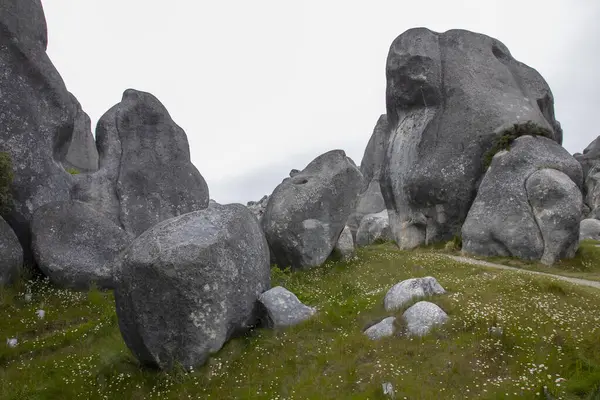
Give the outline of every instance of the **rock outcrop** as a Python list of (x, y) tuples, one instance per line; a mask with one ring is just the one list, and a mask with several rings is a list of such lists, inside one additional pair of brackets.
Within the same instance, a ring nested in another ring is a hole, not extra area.
[(233, 204), (224, 206), (216, 204), (206, 209), (190, 213), (161, 222), (137, 238), (127, 249), (118, 264), (117, 273), (118, 279), (115, 294), (120, 329), (125, 342), (141, 363), (169, 370), (178, 362), (186, 369), (203, 364), (211, 353), (218, 351), (229, 338), (248, 329), (259, 321), (257, 298), (270, 287), (269, 249), (263, 233), (255, 217), (243, 205)]
[(310, 307), (305, 305), (298, 299), (296, 295), (281, 286), (277, 286), (261, 294), (258, 300), (262, 308), (261, 316), (264, 325), (273, 328), (283, 328), (293, 326), (303, 322), (311, 318), (317, 312), (316, 308)]
[(258, 201), (251, 201), (247, 203), (247, 206), (250, 211), (256, 216), (259, 221), (261, 221), (269, 199), (269, 195), (265, 195)]
[(594, 219), (583, 219), (580, 224), (580, 241), (587, 240), (593, 240), (600, 241), (600, 220)]
[(384, 301), (384, 306), (387, 312), (398, 310), (414, 299), (429, 296), (444, 294), (445, 290), (434, 277), (425, 277), (423, 278), (413, 278), (405, 280), (393, 286), (386, 294)]
[(23, 249), (11, 227), (0, 217), (0, 287), (7, 285), (11, 283), (18, 278), (20, 269), (23, 264)]
[(34, 215), (32, 225), (32, 247), (35, 260), (39, 268), (55, 284), (61, 287), (82, 290), (88, 289), (93, 285), (102, 288), (114, 288), (113, 263), (119, 253), (131, 243), (132, 239), (127, 233), (113, 222), (105, 215), (96, 211), (84, 203), (76, 201), (49, 203), (37, 209)]
[(462, 229), (463, 252), (487, 256), (512, 256), (528, 260), (541, 260), (548, 265), (560, 259), (572, 257), (577, 249), (582, 206), (580, 188), (582, 184), (582, 170), (578, 162), (563, 148), (553, 140), (542, 137), (523, 136), (515, 140), (509, 151), (502, 151), (495, 155), (489, 169), (480, 185), (478, 193)]
[(423, 28), (407, 30), (392, 43), (387, 60), (387, 116), (390, 133), (383, 169), (382, 192), (389, 212), (391, 229), (396, 241), (401, 248), (413, 248), (422, 244), (448, 240), (459, 232), (474, 199), (485, 168), (484, 157), (499, 139), (505, 127), (518, 123), (529, 121), (547, 129), (555, 143), (562, 143), (562, 129), (554, 117), (553, 97), (548, 85), (538, 72), (514, 59), (507, 48), (500, 41), (484, 35), (462, 30), (453, 30), (440, 34)]
[(278, 186), (270, 197), (262, 221), (262, 225), (277, 265), (281, 267), (290, 266), (294, 269), (316, 266), (322, 264), (332, 252), (351, 212), (355, 209), (357, 197), (363, 183), (361, 173), (352, 160), (341, 150), (334, 150), (317, 157), (301, 172), (285, 180)]
[(389, 223), (389, 219), (387, 210), (384, 210), (376, 214), (365, 215), (361, 222), (356, 235), (356, 242), (357, 246), (362, 247), (370, 245), (380, 241), (384, 241), (393, 240)]

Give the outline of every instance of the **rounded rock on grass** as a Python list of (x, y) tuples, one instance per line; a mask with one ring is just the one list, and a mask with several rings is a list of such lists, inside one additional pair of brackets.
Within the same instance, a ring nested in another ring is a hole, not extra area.
[(403, 317), (406, 323), (407, 333), (410, 336), (423, 336), (429, 333), (432, 328), (443, 324), (448, 320), (448, 316), (440, 307), (433, 303), (424, 301), (421, 301), (412, 306), (404, 312)]
[(280, 286), (277, 286), (261, 294), (258, 300), (261, 306), (263, 323), (268, 327), (277, 328), (293, 326), (303, 322), (309, 319), (317, 312), (316, 308), (310, 307), (305, 305), (299, 300), (295, 294)]
[(389, 317), (384, 319), (378, 323), (370, 327), (364, 331), (364, 334), (372, 340), (378, 340), (383, 338), (392, 336), (394, 333), (394, 323), (396, 319), (395, 317)]
[(393, 286), (387, 293), (384, 300), (384, 304), (386, 311), (390, 312), (400, 308), (409, 302), (414, 298), (418, 298), (446, 293), (445, 289), (442, 287), (434, 277), (425, 277), (423, 278), (413, 278), (405, 280)]

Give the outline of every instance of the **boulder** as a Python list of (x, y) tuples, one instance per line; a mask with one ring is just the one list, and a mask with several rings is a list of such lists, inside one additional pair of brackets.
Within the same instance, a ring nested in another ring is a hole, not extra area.
[(35, 212), (32, 224), (32, 247), (34, 256), (38, 266), (45, 275), (55, 284), (62, 287), (80, 290), (89, 289), (92, 285), (96, 285), (100, 288), (114, 288), (113, 263), (121, 251), (125, 249), (132, 239), (127, 233), (111, 221), (107, 216), (96, 211), (84, 203), (76, 201), (50, 203), (41, 207)]
[(406, 323), (407, 335), (410, 336), (423, 336), (429, 333), (432, 328), (446, 323), (448, 319), (448, 315), (438, 306), (430, 302), (422, 301), (412, 306), (404, 312), (403, 317)]
[(205, 180), (191, 162), (188, 141), (185, 133), (171, 118), (168, 112), (158, 99), (151, 94), (130, 89), (124, 92), (122, 100), (117, 109), (115, 122), (122, 150), (119, 176), (117, 182), (117, 192), (120, 203), (120, 219), (126, 231), (137, 236), (159, 222), (170, 218), (206, 208), (209, 201), (209, 191)]
[(257, 298), (270, 287), (269, 250), (258, 221), (245, 206), (239, 204), (221, 205), (215, 204), (206, 209), (186, 214), (161, 222), (138, 237), (126, 250), (117, 264), (118, 278), (115, 294), (119, 326), (126, 344), (141, 363), (168, 370), (178, 363), (186, 368), (202, 365), (211, 353), (217, 352), (232, 335), (244, 332), (259, 321)]
[(396, 319), (395, 317), (389, 317), (370, 327), (364, 331), (364, 334), (372, 340), (378, 340), (387, 337), (393, 336), (394, 332), (394, 323)]
[(294, 269), (305, 268), (320, 265), (327, 259), (333, 250), (351, 212), (355, 209), (357, 197), (362, 185), (362, 175), (352, 160), (341, 150), (334, 150), (317, 157), (304, 170), (293, 177), (285, 180), (278, 186), (270, 197), (262, 221), (262, 225), (277, 265), (284, 267), (290, 266)]
[(413, 278), (405, 280), (393, 286), (387, 293), (384, 299), (384, 306), (387, 312), (391, 312), (399, 309), (414, 299), (429, 296), (437, 295), (446, 293), (444, 289), (434, 277), (426, 277), (422, 278)]
[(573, 258), (579, 245), (579, 228), (582, 212), (582, 195), (579, 187), (564, 173), (554, 169), (541, 169), (531, 175), (526, 182), (527, 195), (537, 224), (541, 233), (544, 244), (544, 250), (540, 262), (551, 265), (563, 258)]
[(600, 220), (594, 219), (583, 219), (580, 224), (580, 241), (591, 239), (592, 240), (600, 241)]
[(485, 170), (485, 154), (499, 141), (508, 126), (529, 121), (545, 129), (556, 143), (562, 143), (562, 129), (554, 117), (553, 97), (548, 85), (538, 72), (513, 58), (506, 46), (494, 38), (463, 30), (452, 30), (441, 34), (422, 28), (407, 30), (392, 43), (388, 56), (386, 70), (387, 81), (386, 104), (390, 136), (387, 144), (381, 183), (383, 196), (388, 210), (392, 232), (399, 247), (405, 249), (440, 241), (446, 241), (458, 234), (470, 208)]
[(359, 195), (356, 208), (349, 218), (347, 224), (351, 230), (353, 237), (356, 238), (357, 232), (364, 216), (371, 214), (376, 214), (387, 209), (381, 192), (380, 182), (377, 180), (371, 180), (366, 190)]
[(261, 294), (258, 300), (263, 308), (262, 312), (265, 325), (272, 328), (281, 328), (293, 326), (303, 322), (309, 319), (317, 312), (316, 308), (306, 306), (291, 292), (281, 286), (277, 286)]
[(99, 157), (94, 136), (91, 130), (91, 122), (89, 116), (82, 110), (81, 106), (75, 97), (71, 95), (73, 103), (76, 104), (77, 109), (74, 122), (73, 134), (68, 145), (67, 153), (63, 162), (63, 166), (68, 169), (73, 169), (78, 172), (93, 172), (98, 170)]
[(350, 260), (355, 254), (354, 241), (350, 229), (347, 225), (343, 230), (341, 234), (335, 247), (335, 249), (339, 254), (343, 260)]
[(578, 240), (578, 232), (582, 206), (580, 190), (582, 183), (582, 173), (580, 164), (562, 147), (554, 141), (543, 137), (522, 136), (514, 141), (509, 151), (502, 151), (494, 156), (490, 167), (481, 183), (478, 193), (462, 229), (462, 250), (468, 253), (486, 256), (510, 256), (528, 260), (542, 260), (549, 264), (560, 258), (573, 256)]
[[(30, 224), (34, 211), (48, 202), (69, 200), (72, 177), (63, 167), (62, 163), (65, 159), (75, 130), (79, 107), (73, 96), (68, 92), (62, 79), (46, 53), (47, 43), (47, 29), (44, 14), (40, 0), (8, 0), (0, 2), (0, 116), (0, 152), (6, 152), (11, 156), (14, 175), (12, 190), (14, 209), (5, 217), (17, 235), (25, 251), (26, 260), (30, 262)], [(92, 133), (80, 132), (84, 136)]]
[(10, 226), (0, 217), (0, 287), (5, 286), (13, 282), (19, 275), (19, 271), (23, 264), (23, 250), (19, 242), (17, 237)]
[(389, 219), (387, 210), (384, 210), (378, 213), (366, 215), (361, 222), (356, 237), (357, 246), (362, 247), (376, 243), (378, 241), (382, 241), (393, 240), (389, 224)]

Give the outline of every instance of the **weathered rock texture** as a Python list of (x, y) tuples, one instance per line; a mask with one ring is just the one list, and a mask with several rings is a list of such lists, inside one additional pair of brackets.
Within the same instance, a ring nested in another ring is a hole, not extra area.
[(423, 336), (429, 333), (433, 327), (439, 326), (447, 322), (448, 316), (440, 307), (433, 303), (422, 301), (412, 306), (404, 312), (403, 317), (406, 323), (407, 335), (412, 336)]
[(77, 111), (75, 117), (73, 134), (69, 143), (67, 153), (63, 162), (63, 166), (68, 169), (73, 169), (78, 172), (93, 172), (98, 170), (99, 157), (94, 137), (91, 130), (91, 122), (89, 117), (82, 109), (76, 98), (72, 95), (72, 101), (77, 105)]
[(414, 299), (429, 296), (444, 294), (445, 290), (434, 277), (425, 277), (423, 278), (413, 278), (405, 280), (393, 286), (386, 294), (384, 301), (384, 306), (387, 312), (398, 310)]
[(583, 154), (575, 154), (574, 156), (580, 163), (582, 167), (584, 179), (583, 194), (584, 192), (584, 200), (589, 210), (587, 214), (590, 218), (600, 219), (600, 137), (597, 137), (583, 152)]
[(69, 145), (72, 141), (78, 115), (78, 104), (67, 90), (62, 79), (46, 54), (47, 42), (46, 24), (41, 2), (37, 0), (7, 0), (0, 2), (0, 76), (0, 151), (9, 153), (12, 159), (14, 178), (12, 189), (14, 201), (14, 209), (6, 218), (15, 231), (24, 248), (28, 251), (30, 242), (29, 225), (34, 211), (40, 206), (53, 201), (70, 200), (71, 175), (64, 170), (62, 163), (67, 156)]
[(600, 220), (594, 219), (584, 219), (580, 224), (580, 240), (586, 240), (588, 239), (600, 241)]
[(96, 211), (84, 203), (76, 201), (50, 203), (41, 207), (35, 212), (32, 224), (32, 247), (36, 263), (44, 274), (50, 278), (53, 283), (62, 287), (85, 290), (94, 285), (101, 288), (114, 288), (113, 263), (120, 252), (125, 249), (132, 239), (127, 233), (110, 220), (107, 216)]
[(562, 140), (562, 129), (554, 117), (553, 97), (548, 85), (537, 71), (515, 60), (505, 46), (497, 40), (484, 35), (462, 30), (453, 30), (440, 34), (423, 28), (407, 30), (392, 43), (387, 60), (387, 115), (390, 132), (383, 169), (382, 191), (390, 216), (390, 223), (395, 240), (401, 248), (412, 248), (419, 245), (449, 239), (459, 232), (475, 196), (478, 185), (484, 172), (483, 156), (493, 145), (504, 128), (515, 123), (530, 121), (550, 130), (554, 140), (560, 144)]
[(572, 257), (577, 249), (582, 205), (580, 189), (582, 182), (581, 166), (568, 152), (554, 141), (543, 137), (524, 136), (515, 140), (509, 151), (502, 151), (494, 156), (492, 163), (481, 184), (477, 195), (462, 229), (463, 251), (474, 254), (489, 256), (512, 256), (529, 260), (541, 260), (549, 265), (561, 258)]
[(341, 234), (335, 247), (335, 249), (339, 254), (343, 260), (349, 260), (355, 255), (355, 251), (354, 242), (350, 228), (347, 225), (343, 230)]
[(187, 368), (203, 364), (209, 355), (219, 350), (227, 340), (235, 334), (246, 330), (258, 321), (257, 299), (270, 285), (269, 252), (265, 238), (256, 219), (245, 206), (237, 204), (223, 206), (215, 204), (204, 210), (190, 213), (161, 222), (138, 237), (126, 251), (118, 268), (119, 279), (115, 293), (119, 325), (125, 342), (137, 358), (144, 364), (170, 370), (177, 362)]
[(352, 160), (341, 150), (334, 150), (317, 157), (301, 172), (285, 180), (278, 186), (270, 197), (262, 221), (262, 225), (277, 265), (284, 267), (290, 266), (295, 269), (316, 266), (322, 264), (332, 252), (351, 212), (355, 209), (357, 196), (363, 183), (361, 173)]
[(7, 285), (11, 283), (18, 278), (19, 270), (23, 264), (23, 249), (11, 227), (0, 217), (0, 287)]
[(370, 327), (364, 331), (364, 334), (372, 340), (378, 340), (383, 338), (392, 336), (394, 333), (394, 323), (396, 319), (395, 317), (389, 317)]
[(388, 214), (387, 210), (384, 210), (378, 213), (366, 215), (361, 222), (356, 237), (356, 242), (357, 246), (362, 247), (370, 245), (378, 241), (382, 241), (393, 240), (391, 233)]
[(281, 286), (277, 286), (261, 294), (258, 300), (262, 306), (262, 318), (266, 326), (274, 328), (282, 328), (296, 325), (309, 319), (317, 312), (316, 308), (310, 307), (305, 305), (298, 299), (296, 295)]

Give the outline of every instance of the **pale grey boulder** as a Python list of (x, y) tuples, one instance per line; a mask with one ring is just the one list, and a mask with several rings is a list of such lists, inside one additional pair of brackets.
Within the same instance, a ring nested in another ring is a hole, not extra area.
[(354, 241), (350, 229), (347, 225), (343, 230), (336, 244), (335, 249), (339, 254), (343, 260), (350, 260), (355, 254), (355, 250)]
[(422, 301), (415, 304), (405, 311), (402, 317), (406, 323), (407, 336), (426, 336), (433, 328), (444, 324), (448, 321), (449, 317), (440, 307), (433, 303), (425, 301)]
[(72, 138), (78, 110), (78, 105), (66, 88), (62, 79), (46, 53), (47, 41), (47, 27), (40, 0), (6, 0), (0, 2), (0, 77), (0, 152), (7, 152), (11, 156), (14, 175), (12, 190), (14, 207), (10, 214), (5, 216), (7, 221), (15, 231), (25, 251), (26, 260), (31, 262), (30, 241), (30, 224), (34, 211), (48, 202), (69, 200), (72, 178), (62, 165)]
[(272, 328), (283, 328), (293, 326), (301, 323), (311, 318), (317, 312), (316, 308), (307, 306), (300, 302), (296, 295), (281, 286), (277, 286), (261, 294), (258, 300), (262, 308), (262, 314), (263, 324)]
[(383, 198), (379, 181), (374, 179), (370, 181), (366, 190), (360, 194), (357, 202), (357, 206), (354, 212), (349, 216), (347, 224), (351, 231), (354, 238), (356, 238), (357, 232), (363, 219), (366, 215), (378, 213), (387, 209)]
[(593, 240), (600, 241), (600, 220), (594, 219), (583, 219), (580, 224), (580, 241), (592, 239)]
[(80, 173), (86, 173), (93, 172), (98, 170), (99, 157), (94, 136), (91, 130), (91, 122), (89, 116), (82, 110), (81, 106), (75, 97), (71, 95), (73, 103), (76, 104), (77, 110), (75, 115), (73, 132), (63, 164), (65, 168), (73, 169)]
[(211, 354), (218, 351), (231, 336), (247, 331), (259, 321), (258, 297), (270, 287), (269, 250), (258, 221), (246, 207), (240, 204), (221, 205), (215, 204), (206, 209), (179, 216), (159, 223), (139, 236), (127, 249), (117, 263), (116, 274), (118, 278), (115, 294), (117, 314), (121, 332), (126, 344), (141, 363), (168, 370), (178, 363), (187, 369), (203, 364)]
[(96, 211), (86, 204), (78, 201), (48, 203), (41, 207), (35, 212), (32, 224), (32, 248), (35, 260), (41, 271), (55, 284), (61, 287), (82, 290), (88, 289), (94, 285), (100, 288), (114, 288), (113, 264), (118, 255), (131, 243), (132, 239), (126, 232), (111, 221), (107, 216)]
[(378, 241), (384, 241), (393, 240), (390, 228), (388, 213), (386, 209), (378, 213), (366, 215), (362, 220), (358, 229), (356, 237), (356, 243), (358, 247), (364, 247), (375, 243)]
[(386, 294), (384, 301), (384, 306), (386, 311), (391, 312), (401, 308), (414, 299), (447, 293), (434, 277), (425, 277), (423, 278), (413, 278), (405, 280), (393, 286)]
[[(543, 256), (547, 262), (562, 256), (569, 256), (578, 239), (573, 230), (575, 225), (573, 218), (581, 218), (582, 205), (579, 190), (582, 184), (582, 173), (580, 164), (562, 147), (554, 141), (543, 137), (522, 136), (514, 141), (509, 151), (502, 151), (494, 156), (490, 167), (481, 183), (479, 190), (462, 229), (463, 252), (485, 256), (512, 256), (527, 260), (541, 260)], [(558, 174), (557, 180), (545, 179), (546, 185), (533, 190), (541, 181), (533, 179), (528, 187), (528, 180), (537, 173), (539, 178), (548, 173), (537, 171), (551, 169), (562, 173), (571, 180), (573, 184), (565, 184), (565, 176)], [(532, 202), (536, 204), (537, 210), (532, 210)], [(551, 230), (557, 229), (561, 230), (554, 235)], [(567, 185), (563, 188), (557, 186)]]
[(363, 183), (360, 171), (351, 159), (341, 150), (334, 150), (317, 157), (304, 170), (293, 177), (285, 180), (276, 188), (270, 197), (261, 223), (274, 257), (274, 262), (281, 267), (290, 266), (294, 269), (306, 268), (321, 265), (329, 256), (333, 250), (351, 212), (355, 209), (357, 197)]
[(573, 258), (579, 245), (579, 229), (581, 217), (583, 200), (580, 188), (565, 174), (555, 169), (542, 169), (533, 173), (525, 182), (527, 197), (543, 239), (544, 243), (544, 250), (540, 262), (550, 265), (564, 258)]
[(159, 222), (170, 218), (206, 208), (209, 201), (209, 192), (207, 184), (202, 176), (191, 162), (188, 141), (185, 133), (171, 118), (168, 112), (156, 97), (148, 93), (130, 89), (125, 91), (116, 113), (116, 126), (119, 136), (122, 151), (119, 175), (116, 188), (120, 204), (120, 218), (125, 230), (137, 236)]
[(481, 34), (460, 30), (437, 33), (424, 28), (409, 29), (391, 44), (386, 66), (387, 86), (386, 102), (390, 138), (387, 144), (381, 184), (383, 196), (389, 211), (391, 230), (400, 248), (413, 248), (419, 245), (448, 240), (459, 232), (477, 192), (478, 185), (484, 173), (484, 156), (501, 134), (505, 127), (530, 121), (548, 129), (553, 140), (561, 144), (563, 131), (554, 117), (553, 97), (548, 85), (537, 71), (515, 60), (505, 46), (498, 40)]
[(369, 339), (374, 340), (378, 340), (387, 337), (393, 336), (394, 332), (394, 323), (396, 319), (395, 317), (389, 317), (384, 319), (378, 323), (370, 327), (363, 332)]
[(23, 249), (17, 237), (11, 227), (0, 217), (0, 287), (8, 285), (18, 278), (20, 269), (23, 264)]

